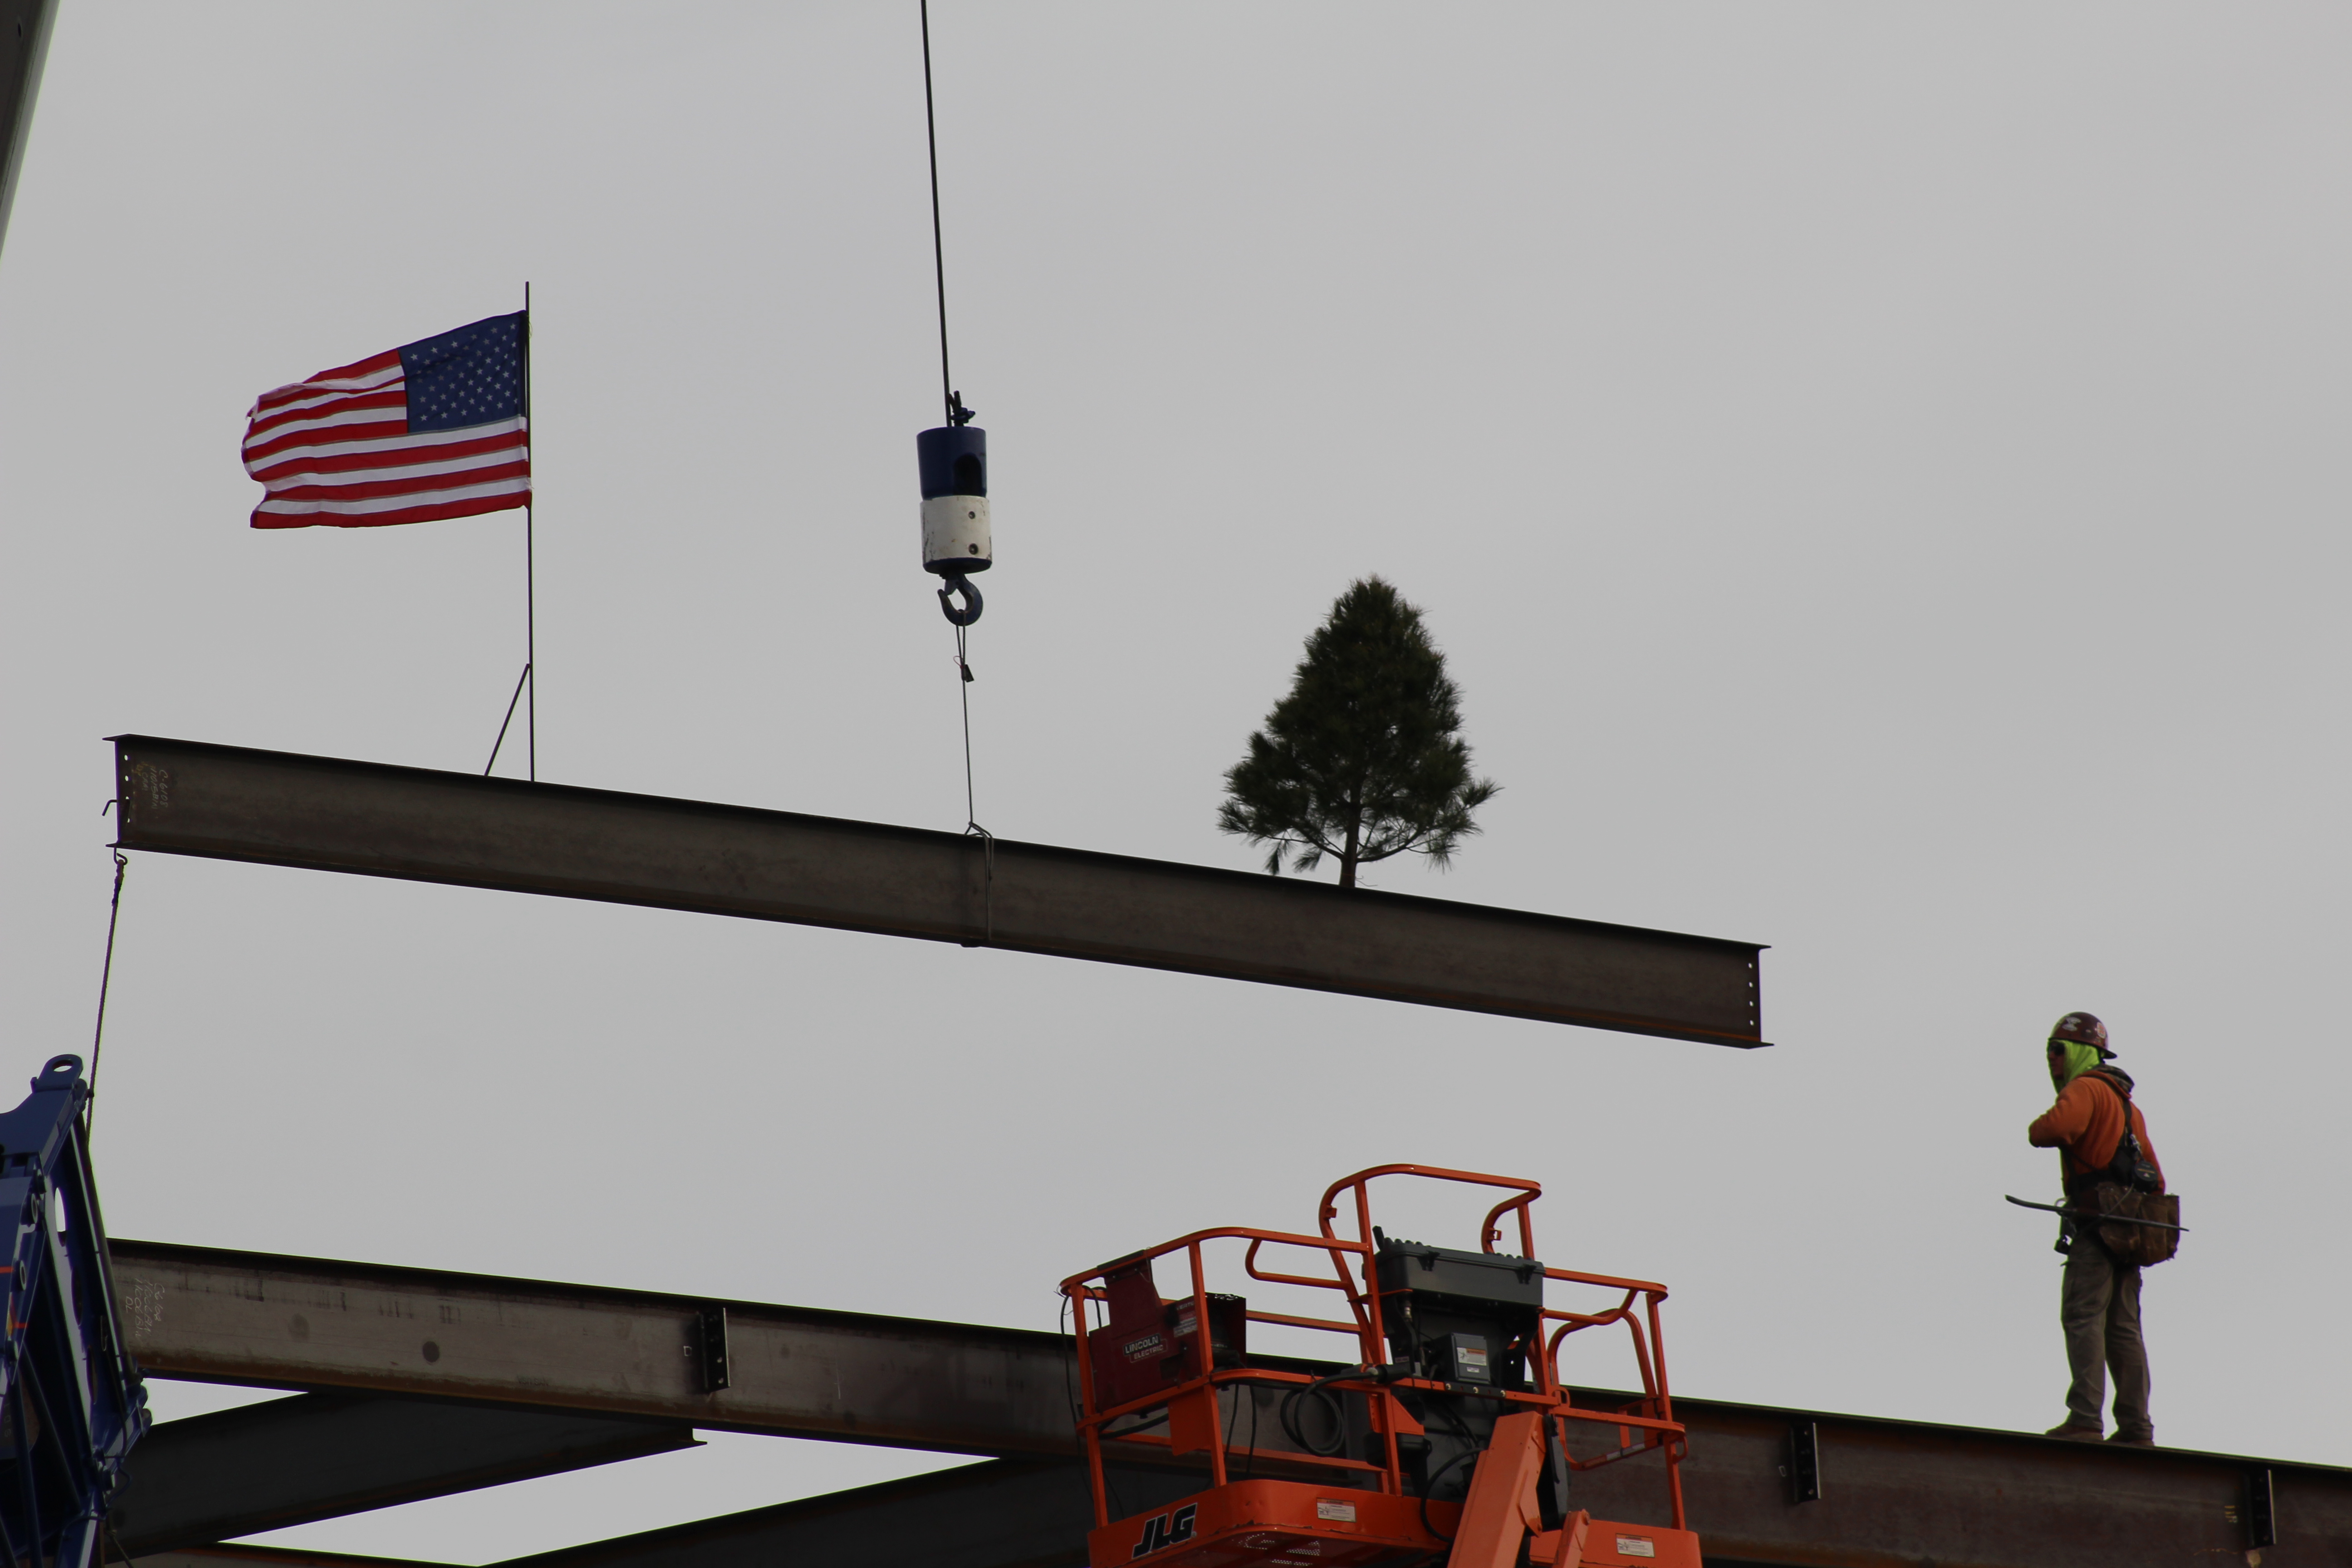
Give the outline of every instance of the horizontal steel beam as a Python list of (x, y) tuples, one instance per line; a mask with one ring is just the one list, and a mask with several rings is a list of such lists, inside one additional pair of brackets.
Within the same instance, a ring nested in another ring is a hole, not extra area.
[[(127, 1347), (149, 1373), (287, 1388), (346, 1388), (667, 1418), (704, 1426), (1026, 1458), (1071, 1455), (1071, 1362), (1066, 1336), (116, 1240), (111, 1248)], [(1906, 1568), (1929, 1559), (1951, 1568), (2210, 1568), (2214, 1552), (2251, 1549), (2248, 1487), (2266, 1477), (2282, 1544), (2263, 1551), (2267, 1568), (2321, 1563), (2352, 1534), (2352, 1470), (2177, 1451), (2114, 1449), (2021, 1435), (1676, 1399), (1675, 1411), (1692, 1433), (1685, 1479), (1692, 1525), (1724, 1561), (1849, 1568)], [(1631, 1460), (1579, 1478), (1578, 1506), (1628, 1522), (1661, 1522), (1662, 1485), (1654, 1460)], [(1819, 1500), (1798, 1501), (1799, 1431), (1810, 1426)], [(728, 1386), (709, 1387), (708, 1335), (724, 1311)]]
[(350, 1394), (310, 1394), (161, 1424), (141, 1440), (128, 1482), (110, 1510), (117, 1548), (137, 1556), (697, 1446), (691, 1426), (566, 1411), (530, 1411)]
[[(1971, 1439), (2002, 1436), (1890, 1423), (1827, 1421), (1822, 1458), (1835, 1483), (1816, 1502), (1793, 1502), (1786, 1479), (1788, 1413), (1706, 1405), (1683, 1413), (1694, 1429), (1685, 1483), (1708, 1568), (2206, 1568), (2249, 1552), (2241, 1465), (2203, 1456), (2123, 1452), (2020, 1437), (1997, 1455)], [(497, 1568), (761, 1568), (778, 1562), (822, 1563), (842, 1568), (1077, 1568), (1092, 1521), (1083, 1468), (1075, 1462), (1000, 1461), (522, 1558)], [(2341, 1563), (2347, 1489), (2291, 1485), (2284, 1532), (2260, 1558), (2273, 1568)], [(1659, 1465), (1654, 1460), (1581, 1474), (1570, 1485), (1574, 1506), (1620, 1523), (1665, 1523)], [(1113, 1483), (1122, 1514), (1157, 1508), (1203, 1487), (1203, 1479), (1160, 1471), (1115, 1471)]]
[[(1685, 1469), (1690, 1513), (1710, 1568), (2201, 1568), (2252, 1551), (2244, 1512), (2245, 1466), (2209, 1456), (2131, 1452), (1895, 1423), (1820, 1421), (1820, 1458), (1834, 1483), (1813, 1502), (1794, 1502), (1787, 1478), (1790, 1413), (1705, 1405), (1681, 1413), (1693, 1424), (1692, 1456)], [(777, 1562), (822, 1562), (838, 1568), (1077, 1568), (1092, 1521), (1083, 1468), (1075, 1462), (1000, 1461), (509, 1561), (497, 1568), (760, 1568)], [(2304, 1475), (2286, 1488), (2284, 1530), (2260, 1560), (2277, 1568), (2340, 1563), (2351, 1490), (2339, 1476), (2330, 1484)], [(1654, 1461), (1582, 1474), (1570, 1486), (1575, 1506), (1616, 1522), (1665, 1523), (1659, 1465)], [(1111, 1484), (1122, 1514), (1159, 1508), (1202, 1487), (1203, 1479), (1163, 1471), (1114, 1470)]]
[[(2013, 1463), (1988, 1466), (1960, 1431), (1885, 1423), (1829, 1423), (1823, 1453), (1825, 1489), (1820, 1501), (1794, 1503), (1787, 1491), (1784, 1412), (1750, 1411), (1749, 1447), (1708, 1406), (1696, 1419), (1685, 1480), (1708, 1568), (2196, 1568), (2246, 1560), (2251, 1552), (2240, 1468), (2202, 1456), (2112, 1451), (2020, 1439)], [(773, 1563), (822, 1562), (833, 1568), (1077, 1568), (1091, 1520), (1083, 1470), (1076, 1462), (996, 1461), (508, 1561), (495, 1568), (762, 1568)], [(2266, 1568), (2337, 1568), (2346, 1540), (2340, 1489), (2290, 1483), (2280, 1497), (2281, 1530), (2276, 1545), (2258, 1549)], [(1627, 1522), (1663, 1522), (1655, 1462), (1578, 1476), (1571, 1500), (1597, 1516)], [(1124, 1513), (1162, 1506), (1202, 1484), (1171, 1472), (1119, 1471), (1113, 1481)], [(192, 1559), (184, 1568), (313, 1568), (273, 1555), (234, 1561)], [(1735, 1492), (1753, 1516), (1781, 1519), (1778, 1531), (1741, 1533)]]
[[(1087, 1562), (1085, 1538), (1094, 1522), (1086, 1473), (1077, 1463), (1003, 1460), (966, 1467), (509, 1561), (495, 1568), (770, 1568), (778, 1563), (820, 1563), (831, 1568), (1073, 1568)], [(1169, 1472), (1114, 1470), (1108, 1478), (1125, 1508), (1155, 1508), (1200, 1488), (1202, 1479)]]
[[(2244, 1505), (2253, 1478), (2267, 1476), (2275, 1489), (2280, 1545), (2260, 1550), (2263, 1568), (2339, 1563), (2352, 1535), (2352, 1471), (2178, 1450), (2128, 1449), (1971, 1428), (1803, 1413), (1676, 1398), (1675, 1412), (1691, 1429), (1683, 1476), (1690, 1519), (1712, 1568), (1768, 1564), (1803, 1568), (2199, 1568), (2243, 1561), (2255, 1543)], [(1576, 1504), (1601, 1517), (1662, 1523), (1657, 1461), (1635, 1459), (1576, 1478)], [(1810, 1427), (1819, 1497), (1798, 1501), (1798, 1444)]]
[(1261, 875), (816, 816), (127, 735), (116, 738), (121, 847), (628, 903), (1010, 949), (1740, 1047), (1761, 1046), (1758, 945)]
[[(1074, 1452), (1066, 1342), (1049, 1334), (111, 1239), (110, 1246), (127, 1349), (149, 1375), (294, 1389), (357, 1390), (646, 1417), (698, 1426), (984, 1455), (1066, 1455)], [(725, 1386), (710, 1372), (714, 1336), (723, 1336)]]
[[(823, 1563), (828, 1568), (889, 1568), (919, 1563), (926, 1568), (1070, 1568), (1086, 1561), (1084, 1539), (1093, 1521), (1085, 1470), (1070, 1461), (994, 1460), (507, 1561), (494, 1568), (767, 1568), (778, 1563)], [(132, 1548), (142, 1568), (428, 1568), (419, 1565), (228, 1543), (161, 1556)], [(1124, 1508), (1157, 1507), (1199, 1486), (1195, 1477), (1114, 1467), (1108, 1474)]]

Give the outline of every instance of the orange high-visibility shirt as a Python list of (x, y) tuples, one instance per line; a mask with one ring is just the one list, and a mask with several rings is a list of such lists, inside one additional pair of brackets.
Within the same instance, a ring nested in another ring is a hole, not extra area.
[[(2124, 1099), (2094, 1070), (2078, 1076), (2061, 1091), (2052, 1108), (2031, 1124), (2027, 1134), (2032, 1146), (2061, 1148), (2064, 1175), (2069, 1179), (2103, 1171), (2112, 1160), (2123, 1135)], [(2149, 1163), (2162, 1172), (2140, 1111), (2135, 1104), (2131, 1110), (2132, 1127)]]

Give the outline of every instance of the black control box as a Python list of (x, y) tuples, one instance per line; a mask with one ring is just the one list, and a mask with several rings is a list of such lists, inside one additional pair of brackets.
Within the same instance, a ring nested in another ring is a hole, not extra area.
[[(1529, 1356), (1542, 1352), (1543, 1269), (1539, 1262), (1508, 1256), (1446, 1249), (1388, 1237), (1376, 1229), (1373, 1277), (1391, 1358), (1407, 1364), (1414, 1376), (1451, 1384), (1448, 1390), (1399, 1389), (1397, 1396), (1425, 1430), (1419, 1438), (1398, 1440), (1408, 1484), (1417, 1497), (1455, 1502), (1465, 1498), (1478, 1456), (1489, 1443), (1496, 1421), (1507, 1406), (1491, 1394), (1529, 1390)], [(1537, 1501), (1546, 1529), (1558, 1529), (1566, 1516), (1570, 1472), (1557, 1433), (1548, 1432)]]
[(1391, 1358), (1411, 1364), (1421, 1376), (1482, 1388), (1527, 1389), (1527, 1356), (1539, 1343), (1543, 1271), (1539, 1262), (1504, 1255), (1453, 1250), (1389, 1237), (1375, 1231), (1374, 1276)]

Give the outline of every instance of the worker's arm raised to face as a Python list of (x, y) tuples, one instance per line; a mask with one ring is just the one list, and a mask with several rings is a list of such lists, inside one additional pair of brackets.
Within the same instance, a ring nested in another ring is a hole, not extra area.
[(2096, 1107), (2095, 1097), (2098, 1093), (2087, 1078), (2078, 1078), (2061, 1090), (2053, 1107), (2032, 1121), (2028, 1130), (2029, 1143), (2037, 1148), (2063, 1148), (2078, 1142), (2089, 1130)]

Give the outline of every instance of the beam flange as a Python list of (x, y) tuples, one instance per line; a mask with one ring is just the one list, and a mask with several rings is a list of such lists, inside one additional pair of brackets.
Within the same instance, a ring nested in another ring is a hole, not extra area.
[(120, 847), (644, 905), (1030, 952), (1738, 1047), (1761, 1046), (1758, 945), (1260, 875), (975, 837), (734, 806), (138, 736), (116, 737)]
[(569, 1411), (519, 1411), (483, 1405), (345, 1394), (309, 1394), (161, 1424), (141, 1440), (128, 1482), (110, 1510), (114, 1549), (135, 1557), (696, 1446), (691, 1426)]

